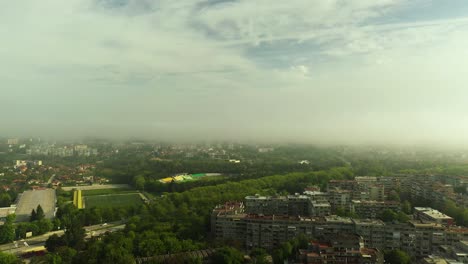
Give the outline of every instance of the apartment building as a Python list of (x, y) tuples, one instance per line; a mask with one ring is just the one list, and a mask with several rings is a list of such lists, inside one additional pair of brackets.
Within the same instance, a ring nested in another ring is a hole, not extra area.
[(364, 244), (368, 247), (373, 248), (379, 248), (381, 249), (386, 247), (386, 225), (381, 220), (369, 219), (352, 219), (354, 226), (354, 233), (359, 234), (363, 237)]
[(351, 203), (350, 211), (356, 213), (359, 217), (364, 218), (377, 218), (383, 211), (388, 209), (396, 212), (400, 212), (400, 203), (393, 201), (376, 201), (374, 200), (370, 201), (366, 201), (352, 200)]
[(350, 208), (351, 203), (353, 196), (353, 192), (350, 190), (334, 189), (330, 189), (328, 192), (329, 202), (333, 211), (339, 208), (347, 209)]
[(316, 190), (313, 191), (309, 190), (305, 190), (303, 194), (309, 197), (311, 200), (316, 201), (328, 201), (329, 199), (329, 195), (327, 192), (323, 192)]
[(315, 240), (310, 242), (308, 248), (300, 251), (299, 254), (299, 263), (310, 264), (336, 264), (340, 263), (355, 264), (378, 264), (383, 263), (383, 256), (381, 252), (376, 249), (368, 248), (364, 247), (362, 239), (359, 235), (353, 234), (343, 234), (345, 235), (332, 237), (322, 240)]
[(247, 216), (244, 212), (244, 204), (240, 202), (228, 202), (226, 203), (215, 207), (211, 215), (211, 232), (215, 235), (217, 239), (224, 240), (238, 241), (239, 243), (243, 244), (245, 240), (245, 221), (242, 220)]
[(454, 220), (453, 218), (442, 213), (437, 210), (433, 209), (429, 207), (415, 207), (414, 210), (414, 217), (423, 221), (432, 222), (440, 224), (447, 226), (450, 226), (454, 224)]
[(315, 217), (262, 215), (239, 213), (231, 213), (239, 209), (239, 205), (224, 208), (220, 207), (215, 208), (212, 227), (217, 239), (228, 240), (235, 240), (248, 248), (262, 247), (268, 249), (273, 249), (299, 235), (305, 235), (312, 238), (324, 238), (346, 234), (359, 234), (363, 239), (365, 247), (374, 248), (381, 250), (401, 249), (417, 257), (423, 257), (440, 251), (443, 246), (453, 246), (464, 240), (468, 240), (468, 229), (454, 226), (446, 226), (433, 222), (427, 222), (416, 220), (405, 223), (384, 223), (378, 220), (364, 219), (353, 219), (345, 217), (333, 216)]
[(310, 216), (312, 208), (312, 201), (308, 196), (296, 194), (297, 195), (279, 196), (262, 196), (258, 195), (245, 197), (245, 211), (247, 214), (270, 215), (291, 215)]
[(311, 216), (326, 216), (331, 214), (331, 206), (329, 202), (321, 200), (322, 201), (316, 201), (312, 200), (311, 203), (310, 217)]
[(320, 221), (320, 219), (295, 216), (296, 217), (288, 216), (272, 216), (248, 215), (243, 218), (243, 222), (245, 222), (245, 231), (244, 229), (245, 236), (244, 247), (251, 248), (261, 247), (267, 249), (273, 249), (280, 246), (281, 244), (290, 240), (300, 235), (304, 235), (308, 237), (314, 237), (314, 222)]

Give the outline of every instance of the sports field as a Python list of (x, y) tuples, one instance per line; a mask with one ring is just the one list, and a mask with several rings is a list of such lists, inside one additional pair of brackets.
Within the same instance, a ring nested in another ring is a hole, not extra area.
[(126, 189), (101, 189), (87, 190), (83, 190), (82, 192), (84, 197), (85, 196), (106, 195), (117, 194), (123, 194), (136, 193), (136, 191), (132, 189), (124, 188)]
[(84, 203), (86, 208), (99, 207), (103, 208), (104, 207), (121, 207), (138, 206), (143, 203), (142, 199), (139, 194), (135, 193), (129, 194), (116, 194), (102, 195), (84, 196)]
[(179, 183), (190, 181), (202, 180), (210, 178), (223, 177), (224, 177), (222, 174), (218, 173), (198, 173), (196, 174), (181, 174), (174, 176), (164, 178), (159, 180), (159, 182), (167, 184), (168, 183), (174, 182)]

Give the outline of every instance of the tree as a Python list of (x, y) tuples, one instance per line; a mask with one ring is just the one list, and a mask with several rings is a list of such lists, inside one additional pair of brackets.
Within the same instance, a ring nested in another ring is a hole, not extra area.
[(61, 257), (62, 263), (72, 263), (72, 261), (74, 257), (77, 253), (77, 251), (71, 248), (67, 247), (59, 247), (56, 253)]
[(38, 205), (36, 211), (36, 219), (34, 220), (41, 220), (45, 218), (45, 215), (43, 210), (41, 206), (42, 205)]
[(51, 221), (48, 219), (44, 219), (37, 221), (36, 225), (37, 225), (39, 234), (43, 234), (48, 232), (52, 230), (53, 229), (53, 225)]
[(283, 255), (283, 251), (280, 249), (275, 249), (272, 254), (273, 258), (273, 262), (276, 264), (283, 264), (284, 262), (285, 256)]
[(21, 222), (23, 223), (18, 223), (16, 226), (16, 231), (17, 237), (24, 238), (25, 238), (27, 232), (32, 232), (34, 236), (35, 235), (39, 233), (38, 225), (37, 227), (36, 222)]
[(61, 237), (60, 237), (56, 234), (54, 234), (47, 239), (45, 243), (45, 246), (49, 252), (54, 252), (59, 248), (65, 246), (66, 246), (66, 242), (63, 236)]
[(230, 247), (223, 247), (215, 252), (212, 256), (212, 263), (227, 264), (240, 264), (244, 262), (244, 258), (242, 253), (238, 250), (234, 248)]
[(56, 254), (51, 253), (47, 253), (47, 255), (46, 255), (40, 259), (37, 263), (48, 263), (55, 264), (72, 263), (70, 262), (64, 262), (60, 256)]
[(15, 240), (15, 230), (12, 224), (5, 224), (1, 226), (0, 227), (0, 242), (1, 244), (6, 243), (13, 241), (14, 238)]
[(394, 190), (390, 191), (390, 192), (388, 196), (388, 200), (393, 201), (398, 201), (398, 202), (400, 201), (400, 197), (398, 193)]
[(15, 236), (14, 228), (12, 224), (5, 224), (1, 226), (0, 227), (0, 243), (6, 243), (11, 242), (14, 240)]
[(377, 217), (381, 220), (385, 222), (391, 222), (397, 219), (397, 215), (394, 211), (390, 209), (385, 209), (387, 210), (382, 211), (380, 215)]
[(12, 202), (12, 198), (11, 198), (10, 194), (9, 194), (5, 192), (0, 194), (0, 207), (6, 207), (10, 206)]
[(402, 212), (398, 212), (396, 217), (396, 221), (397, 219), (398, 221), (404, 223), (402, 222), (406, 222), (410, 220), (410, 219), (406, 214)]
[(393, 264), (407, 264), (411, 263), (411, 258), (406, 252), (399, 250), (394, 250), (386, 252), (385, 251), (384, 258), (386, 263)]
[(14, 255), (1, 252), (0, 253), (0, 263), (5, 264), (16, 264), (20, 263), (19, 259)]
[(406, 222), (410, 219), (409, 218), (405, 213), (401, 212), (396, 213), (396, 212), (390, 209), (386, 209), (388, 210), (384, 210), (378, 217), (380, 219), (385, 222), (399, 221), (400, 222)]
[(458, 193), (465, 194), (467, 194), (467, 186), (462, 186), (464, 185), (460, 186), (454, 187), (454, 191)]
[(71, 247), (78, 250), (83, 248), (84, 246), (85, 231), (79, 219), (74, 218), (73, 220), (72, 218), (70, 225), (67, 226), (64, 234), (64, 238), (66, 242), (67, 246)]
[(146, 182), (145, 177), (141, 175), (139, 175), (134, 178), (134, 184), (136, 189), (140, 190), (144, 190), (144, 189)]
[(344, 208), (341, 206), (340, 206), (336, 208), (335, 213), (336, 215), (344, 217), (345, 215), (346, 217), (346, 212)]
[(37, 219), (37, 214), (34, 208), (31, 212), (30, 218), (30, 222), (36, 221)]
[(310, 237), (309, 237), (304, 234), (301, 234), (299, 235), (291, 241), (291, 243), (293, 247), (293, 251), (295, 252), (299, 250), (300, 249), (305, 249), (308, 247), (309, 241), (312, 238)]
[(93, 225), (97, 224), (102, 223), (102, 217), (101, 210), (98, 208), (94, 207), (90, 209), (83, 209), (85, 221), (85, 225)]
[(267, 258), (268, 254), (267, 253), (264, 249), (259, 248), (255, 248), (251, 251), (250, 255), (254, 264), (267, 264), (268, 262)]
[(14, 214), (10, 214), (8, 215), (7, 216), (5, 222), (5, 223), (12, 224), (13, 224), (16, 218), (16, 215)]
[(15, 219), (15, 215), (13, 213), (12, 215), (8, 215), (5, 222), (1, 227), (0, 225), (0, 243), (6, 243), (11, 242), (14, 240), (15, 236), (15, 232), (13, 224)]
[(191, 257), (183, 263), (186, 264), (202, 264), (203, 262), (202, 258), (200, 257), (195, 257), (193, 256)]
[(409, 201), (404, 201), (402, 204), (402, 211), (406, 214), (410, 214), (412, 213), (412, 209), (411, 205)]
[(52, 222), (53, 226), (53, 230), (59, 230), (61, 227), (61, 223), (60, 219), (56, 218), (54, 218)]

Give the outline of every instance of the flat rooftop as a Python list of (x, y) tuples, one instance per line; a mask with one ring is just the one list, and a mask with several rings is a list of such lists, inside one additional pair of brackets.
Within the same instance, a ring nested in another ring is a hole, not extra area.
[(325, 201), (312, 201), (312, 206), (315, 207), (331, 207), (330, 203)]
[(386, 224), (382, 221), (377, 219), (354, 219), (353, 217), (352, 221), (357, 225), (376, 225), (383, 226)]
[(319, 191), (304, 191), (304, 193), (303, 191), (304, 195), (309, 196), (324, 195), (328, 195), (328, 193)]
[(366, 200), (352, 200), (352, 203), (355, 204), (373, 205), (399, 205), (400, 203), (396, 201), (384, 201)]
[(447, 219), (453, 219), (453, 218), (439, 211), (429, 207), (415, 207), (414, 209), (418, 212), (426, 215), (434, 219), (438, 219), (442, 220)]
[(343, 217), (332, 215), (334, 216), (325, 216), (324, 218), (327, 223), (337, 222), (338, 223), (345, 223), (352, 224), (353, 222), (351, 218), (347, 217)]

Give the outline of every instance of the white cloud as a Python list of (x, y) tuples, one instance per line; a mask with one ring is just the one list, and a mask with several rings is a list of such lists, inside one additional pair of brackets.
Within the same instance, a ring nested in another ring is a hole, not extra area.
[(308, 67), (305, 65), (294, 65), (296, 66), (292, 66), (291, 69), (294, 72), (296, 72), (302, 75), (308, 75), (309, 73), (309, 67)]
[[(78, 126), (83, 133), (121, 129), (124, 134), (147, 130), (149, 135), (160, 129), (170, 133), (181, 128), (207, 134), (215, 128), (217, 136), (227, 133), (261, 138), (266, 130), (274, 137), (285, 135), (303, 138), (334, 135), (346, 141), (346, 133), (336, 132), (344, 128), (356, 139), (368, 129), (376, 137), (392, 138), (389, 128), (396, 125), (401, 133), (415, 139), (415, 133), (407, 131), (413, 120), (426, 120), (413, 125), (418, 128), (434, 128), (437, 122), (453, 129), (458, 119), (468, 113), (462, 102), (468, 93), (463, 90), (467, 82), (467, 18), (384, 23), (386, 15), (407, 7), (408, 1), (397, 0), (327, 1), (294, 0), (290, 1), (252, 0), (226, 1), (213, 5), (213, 1), (147, 1), (129, 0), (128, 5), (116, 6), (110, 1), (80, 0), (18, 0), (3, 2), (0, 11), (0, 91), (5, 95), (0, 106), (0, 116), (14, 132), (24, 128), (16, 119), (27, 119), (31, 113), (39, 115), (30, 126), (65, 125), (72, 131)], [(265, 43), (274, 44), (269, 57), (282, 56), (283, 65), (272, 60), (269, 65), (260, 64), (249, 51), (254, 47), (261, 50)], [(299, 50), (301, 60), (294, 59), (285, 47), (288, 43), (311, 44), (309, 49)]]

